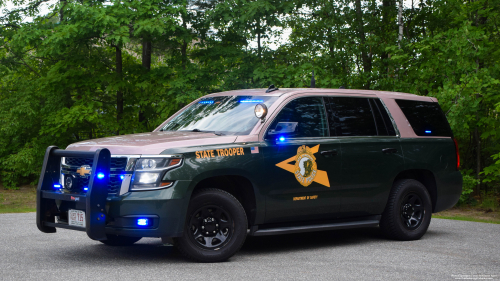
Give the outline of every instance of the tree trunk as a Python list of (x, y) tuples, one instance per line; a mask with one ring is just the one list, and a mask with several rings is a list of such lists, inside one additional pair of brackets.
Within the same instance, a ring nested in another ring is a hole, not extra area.
[(335, 45), (333, 37), (331, 28), (329, 28), (327, 29), (328, 35), (327, 33), (328, 39), (330, 56), (332, 63), (332, 76), (335, 76), (335, 72), (336, 73), (334, 65), (335, 65), (334, 58), (335, 60), (335, 52), (334, 45)]
[[(385, 35), (388, 34), (392, 33), (391, 14), (391, 7), (393, 3), (393, 0), (383, 0), (382, 5), (382, 28), (383, 36), (387, 36)], [(381, 57), (383, 68), (388, 75), (390, 73), (389, 64), (389, 54), (384, 50), (383, 49), (381, 56)]]
[(399, 31), (398, 38), (398, 47), (401, 48), (401, 43), (403, 36), (403, 21), (402, 17), (403, 7), (403, 0), (399, 0), (398, 18)]
[(151, 42), (144, 39), (143, 39), (142, 58), (142, 66), (149, 71), (151, 67), (151, 54), (152, 46)]
[[(481, 141), (478, 129), (478, 127), (476, 127), (474, 133), (476, 144), (476, 179), (479, 180), (480, 180), (480, 176), (481, 168)], [(477, 185), (477, 194), (480, 195), (480, 181), (478, 182)]]
[(258, 57), (260, 60), (261, 56), (261, 36), (260, 23), (260, 19), (257, 19), (257, 24), (256, 28), (257, 36), (258, 52)]
[[(116, 94), (117, 117), (118, 129), (117, 135), (121, 134), (120, 133), (121, 125), (120, 123), (122, 118), (123, 112), (123, 92), (119, 89)], [(121, 82), (122, 78), (122, 54), (121, 50), (117, 45), (116, 48), (116, 70), (117, 76), (120, 82)]]
[(60, 5), (59, 18), (59, 22), (62, 22), (64, 17), (64, 10), (63, 12), (64, 7), (66, 4), (66, 0), (60, 0)]
[[(361, 7), (361, 0), (355, 0), (355, 5), (356, 15), (358, 30), (358, 34), (360, 41), (361, 54), (363, 65), (363, 70), (365, 74), (370, 74), (371, 72), (372, 65), (371, 64), (371, 59), (368, 54), (367, 51), (366, 41), (365, 36), (363, 18), (363, 13)], [(364, 87), (367, 89), (371, 88), (370, 87), (370, 80), (368, 79), (365, 84)]]
[[(146, 70), (144, 71), (149, 72), (151, 68), (151, 56), (152, 44), (149, 40), (143, 39), (142, 58), (142, 67)], [(139, 123), (143, 123), (146, 121), (144, 109), (140, 107), (138, 119)]]
[[(184, 39), (181, 46), (181, 58), (182, 66), (183, 70), (186, 70), (187, 60), (187, 47), (188, 43), (187, 40)], [(183, 14), (182, 17), (183, 22), (182, 25), (185, 30), (187, 30), (187, 25), (186, 21), (187, 21), (185, 14)]]

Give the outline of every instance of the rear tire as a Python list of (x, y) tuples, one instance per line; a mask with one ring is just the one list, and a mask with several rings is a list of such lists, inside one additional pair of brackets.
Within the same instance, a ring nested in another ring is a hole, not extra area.
[(209, 188), (211, 189), (203, 189), (195, 193), (191, 199), (188, 209), (183, 236), (178, 238), (174, 238), (174, 244), (181, 253), (188, 258), (200, 262), (220, 262), (226, 260), (235, 254), (242, 246), (246, 238), (248, 225), (245, 211), (241, 204), (234, 196), (227, 192), (217, 189)]
[(141, 237), (130, 237), (126, 236), (114, 235), (107, 234), (107, 240), (100, 240), (100, 242), (106, 245), (111, 246), (128, 246), (133, 244), (143, 238)]
[(430, 224), (432, 212), (432, 204), (430, 196), (427, 190), (423, 184), (416, 180), (410, 179), (406, 179), (395, 182), (390, 194), (388, 202), (383, 214), (379, 225), (382, 231), (388, 238), (405, 241), (420, 239), (426, 232)]

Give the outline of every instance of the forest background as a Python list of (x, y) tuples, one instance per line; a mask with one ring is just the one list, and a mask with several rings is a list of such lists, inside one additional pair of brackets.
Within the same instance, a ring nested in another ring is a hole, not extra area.
[[(431, 0), (398, 1), (392, 0), (289, 0), (202, 0), (198, 1), (166, 0), (135, 0), (115, 1), (61, 0), (57, 2), (46, 0), (0, 0), (0, 166), (0, 179), (6, 189), (16, 189), (20, 184), (37, 183), (46, 146), (54, 145), (64, 148), (71, 143), (93, 138), (150, 131), (190, 101), (206, 94), (234, 89), (263, 88), (273, 84), (279, 87), (309, 87), (313, 69), (316, 77), (316, 87), (399, 91), (438, 98), (459, 143), (464, 187), (460, 203), (465, 204), (487, 204), (497, 208), (500, 190), (500, 0), (455, 1)], [(287, 41), (278, 41), (284, 30), (290, 33)]]

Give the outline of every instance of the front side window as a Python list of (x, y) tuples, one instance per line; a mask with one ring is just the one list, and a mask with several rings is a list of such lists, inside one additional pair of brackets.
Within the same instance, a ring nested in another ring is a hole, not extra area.
[(255, 116), (254, 109), (256, 104), (263, 103), (269, 108), (279, 97), (267, 96), (218, 96), (216, 97), (209, 97), (201, 99), (198, 103), (192, 105), (166, 124), (160, 131), (181, 131), (204, 132), (211, 132), (230, 135), (248, 135), (260, 119)]
[(326, 116), (323, 101), (321, 97), (304, 97), (293, 100), (282, 109), (273, 121), (266, 134), (266, 138), (270, 139), (281, 136), (285, 136), (291, 138), (316, 137), (328, 137), (328, 130)]

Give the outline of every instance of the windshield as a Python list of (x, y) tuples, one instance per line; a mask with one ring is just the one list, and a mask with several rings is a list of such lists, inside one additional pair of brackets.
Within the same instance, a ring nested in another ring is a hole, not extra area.
[(272, 103), (279, 97), (267, 96), (219, 96), (217, 97), (203, 98), (197, 103), (192, 105), (166, 124), (160, 131), (182, 131), (205, 132), (213, 132), (217, 134), (240, 135), (248, 135), (259, 120), (254, 113), (255, 104), (263, 103), (269, 108)]

